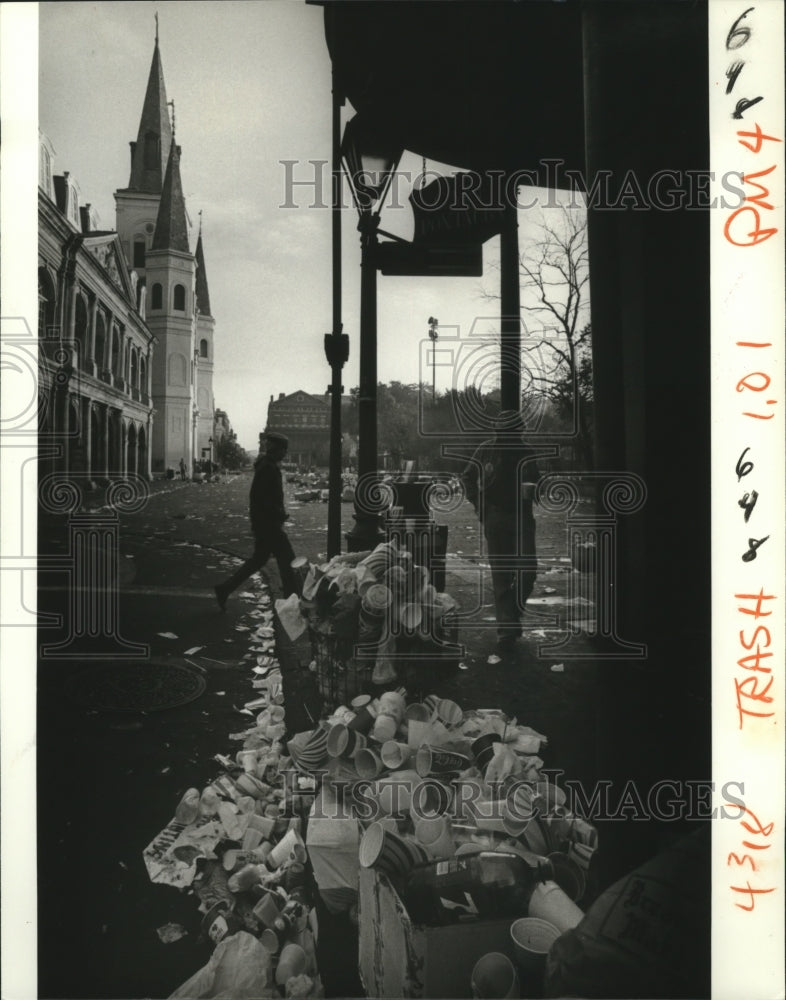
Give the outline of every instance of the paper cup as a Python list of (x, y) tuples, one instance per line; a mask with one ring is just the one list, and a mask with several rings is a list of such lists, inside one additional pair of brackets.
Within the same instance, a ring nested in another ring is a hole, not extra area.
[(561, 852), (555, 852), (548, 856), (554, 871), (554, 880), (571, 900), (575, 902), (582, 898), (586, 889), (586, 876), (584, 871), (577, 862), (567, 855)]
[(249, 827), (244, 834), (241, 846), (243, 851), (252, 851), (259, 846), (263, 839), (263, 835), (259, 830)]
[(383, 873), (393, 880), (400, 880), (406, 877), (417, 864), (424, 863), (429, 860), (427, 852), (420, 844), (405, 839), (376, 822), (368, 827), (361, 840), (359, 848), (359, 862), (362, 867), (373, 868)]
[(259, 750), (240, 750), (236, 756), (236, 761), (243, 769), (245, 773), (255, 774), (259, 757)]
[(528, 912), (530, 916), (540, 918), (554, 925), (562, 933), (566, 932), (579, 924), (584, 916), (583, 912), (565, 893), (554, 880), (536, 885), (531, 897)]
[(481, 957), (474, 966), (471, 976), (471, 983), (474, 998), (482, 998), (482, 1000), (494, 1000), (519, 997), (520, 991), (517, 973), (514, 965), (506, 955), (498, 952), (491, 952)]
[(418, 603), (407, 603), (402, 606), (399, 613), (399, 620), (405, 630), (414, 631), (419, 627), (422, 621), (422, 606)]
[(277, 893), (267, 892), (253, 908), (254, 916), (266, 927), (272, 929), (274, 920), (279, 916), (282, 907), (279, 905), (280, 899)]
[(326, 748), (330, 757), (343, 757), (347, 759), (353, 759), (359, 751), (365, 747), (367, 742), (365, 735), (343, 724), (333, 725), (329, 733)]
[(453, 790), (449, 787), (436, 780), (429, 779), (416, 784), (412, 790), (412, 802), (410, 810), (413, 825), (421, 819), (441, 816), (447, 813), (451, 808), (453, 800)]
[(301, 837), (295, 830), (290, 830), (272, 849), (268, 858), (268, 866), (275, 869), (280, 867), (288, 862), (298, 862), (303, 863), (306, 859), (306, 849)]
[(380, 754), (383, 763), (388, 769), (395, 770), (406, 766), (412, 754), (412, 750), (408, 745), (397, 742), (391, 739), (385, 742), (382, 746)]
[(468, 768), (471, 762), (468, 757), (460, 753), (429, 745), (423, 745), (418, 749), (415, 760), (415, 768), (422, 777), (455, 774)]
[(328, 731), (322, 728), (317, 728), (311, 735), (305, 744), (300, 750), (296, 763), (297, 767), (302, 770), (313, 771), (321, 767), (326, 761), (328, 755), (327, 750)]
[(398, 771), (386, 777), (378, 779), (375, 784), (375, 789), (372, 795), (376, 802), (381, 813), (385, 816), (394, 816), (402, 819), (409, 814), (412, 801), (413, 790), (422, 783), (420, 778), (414, 770), (407, 769)]
[(263, 782), (254, 776), (248, 773), (243, 773), (237, 777), (235, 784), (237, 788), (242, 794), (251, 796), (255, 799), (260, 800), (266, 799), (269, 793), (269, 787)]
[(383, 770), (383, 764), (379, 755), (369, 748), (366, 747), (358, 751), (354, 759), (357, 772), (360, 777), (366, 779), (373, 779)]
[(274, 930), (270, 928), (266, 928), (260, 936), (260, 942), (269, 954), (274, 955), (278, 952), (280, 945), (278, 936)]
[(432, 858), (449, 858), (455, 855), (456, 846), (452, 834), (450, 821), (444, 816), (421, 819), (415, 825), (415, 835), (418, 841), (427, 851)]
[(389, 715), (380, 713), (377, 717), (371, 733), (372, 737), (381, 743), (384, 743), (394, 738), (396, 734), (398, 726), (395, 719)]
[(308, 966), (308, 958), (304, 950), (299, 944), (289, 943), (284, 946), (279, 956), (275, 977), (278, 986), (284, 986), (289, 978), (301, 975), (305, 972)]
[(409, 722), (429, 722), (431, 718), (432, 712), (423, 703), (412, 703), (405, 709), (405, 719)]
[(501, 742), (501, 735), (494, 733), (490, 733), (482, 736), (473, 741), (471, 745), (471, 749), (477, 765), (481, 772), (483, 773), (493, 757), (495, 752), (494, 745)]
[(269, 839), (273, 834), (275, 825), (275, 821), (271, 818), (254, 814), (249, 817), (248, 828), (258, 830), (261, 834), (263, 839)]
[(369, 733), (377, 716), (376, 710), (371, 703), (371, 699), (368, 695), (364, 695), (368, 700), (365, 705), (360, 706), (355, 709), (355, 718), (347, 723), (347, 729), (353, 729), (359, 733)]
[(441, 699), (438, 703), (436, 708), (437, 716), (446, 726), (451, 727), (457, 726), (463, 721), (464, 713), (460, 706), (455, 702), (449, 699)]
[(438, 695), (432, 694), (423, 699), (423, 703), (432, 715), (436, 712), (437, 706), (442, 699)]
[(427, 738), (430, 731), (430, 721), (417, 721), (413, 719), (408, 723), (407, 734), (407, 741), (409, 746), (414, 750), (418, 750), (423, 745)]
[(545, 964), (546, 957), (554, 942), (561, 935), (559, 929), (552, 924), (540, 918), (526, 917), (515, 920), (511, 926), (510, 931), (516, 962), (524, 969), (542, 969)]

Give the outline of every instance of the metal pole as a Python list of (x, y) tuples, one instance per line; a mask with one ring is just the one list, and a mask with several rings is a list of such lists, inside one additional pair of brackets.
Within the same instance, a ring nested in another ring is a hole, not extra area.
[(330, 431), (328, 521), (327, 529), (327, 554), (329, 558), (341, 552), (341, 518), (342, 456), (341, 401), (343, 389), (341, 373), (345, 357), (342, 348), (342, 319), (341, 217), (340, 108), (343, 103), (343, 96), (339, 93), (334, 69), (332, 96), (332, 186), (333, 199), (332, 210), (332, 297), (333, 313), (332, 334), (325, 338), (325, 348), (331, 367), (332, 379), (330, 388), (331, 400)]
[(505, 206), (505, 218), (500, 241), (501, 274), (500, 281), (501, 305), (501, 410), (519, 411), (521, 406), (521, 334), (519, 270), (518, 225), (516, 204)]
[[(377, 311), (376, 256), (378, 216), (365, 214), (360, 218), (361, 237), (360, 342), (360, 372), (358, 406), (358, 488), (356, 492), (354, 518), (356, 523), (347, 537), (349, 551), (354, 552), (372, 548), (378, 543), (380, 534), (377, 514), (363, 507), (362, 494), (369, 495), (368, 480), (377, 472)], [(360, 486), (365, 476), (365, 484)]]

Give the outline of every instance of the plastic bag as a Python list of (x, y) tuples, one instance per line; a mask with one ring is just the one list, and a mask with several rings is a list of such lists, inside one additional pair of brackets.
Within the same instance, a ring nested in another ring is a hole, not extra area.
[(257, 938), (245, 931), (239, 931), (218, 944), (209, 962), (171, 994), (170, 1000), (260, 1000), (273, 997), (270, 955)]

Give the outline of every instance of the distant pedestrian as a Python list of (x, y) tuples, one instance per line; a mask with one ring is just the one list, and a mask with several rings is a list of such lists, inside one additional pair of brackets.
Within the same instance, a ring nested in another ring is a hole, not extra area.
[(251, 528), (256, 541), (253, 554), (228, 580), (215, 586), (216, 597), (220, 607), (224, 611), (229, 595), (249, 577), (267, 563), (271, 555), (275, 556), (278, 565), (285, 597), (298, 591), (297, 579), (291, 565), (295, 555), (288, 537), (283, 527), (289, 516), (284, 507), (283, 487), (280, 464), (288, 449), (288, 439), (283, 435), (273, 432), (266, 434), (266, 451), (257, 459), (249, 499)]
[(187, 476), (187, 468), (183, 458), (181, 457), (179, 464), (180, 474), (181, 480), (186, 480)]
[(534, 489), (540, 477), (535, 454), (522, 438), (523, 423), (517, 411), (504, 411), (497, 417), (494, 438), (479, 447), (462, 475), (467, 496), (478, 514), (485, 535), (492, 578), (499, 644), (502, 649), (511, 649), (522, 634), (520, 616), (534, 587), (537, 565), (533, 508)]

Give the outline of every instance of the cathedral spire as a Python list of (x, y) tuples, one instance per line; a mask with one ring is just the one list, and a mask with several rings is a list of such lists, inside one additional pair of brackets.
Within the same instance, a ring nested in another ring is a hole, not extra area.
[(173, 141), (166, 169), (152, 246), (151, 250), (173, 250), (190, 254), (185, 203), (182, 187), (179, 164), (180, 160), (180, 150)]
[(197, 268), (196, 271), (196, 296), (197, 304), (200, 314), (206, 316), (211, 316), (209, 292), (204, 257), (202, 237), (202, 221), (201, 217), (202, 213), (200, 209), (200, 217), (199, 232), (195, 256)]
[(156, 39), (141, 116), (137, 140), (131, 143), (131, 172), (128, 189), (150, 194), (161, 194), (164, 175), (172, 143), (172, 129), (167, 106), (167, 99), (158, 41), (158, 22), (156, 14)]

